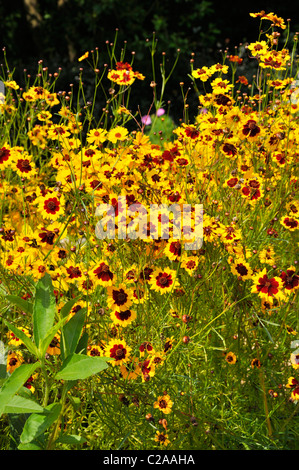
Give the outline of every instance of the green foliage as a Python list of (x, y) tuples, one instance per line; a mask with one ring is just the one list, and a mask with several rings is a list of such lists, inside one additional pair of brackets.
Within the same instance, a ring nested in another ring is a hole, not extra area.
[[(58, 312), (51, 277), (46, 273), (36, 284), (33, 306), (17, 296), (7, 296), (8, 301), (32, 314), (33, 332), (33, 341), (22, 331), (6, 320), (3, 320), (5, 324), (24, 344), (30, 353), (35, 356), (36, 362), (29, 364), (22, 364), (10, 374), (6, 374), (6, 351), (1, 341), (1, 378), (4, 379), (0, 392), (0, 416), (4, 414), (21, 416), (12, 420), (15, 424), (11, 431), (15, 433), (14, 442), (20, 437), (19, 450), (34, 450), (53, 447), (58, 436), (59, 424), (64, 411), (67, 393), (79, 380), (83, 380), (92, 375), (97, 374), (106, 368), (109, 358), (101, 357), (90, 357), (86, 355), (86, 349), (84, 345), (87, 341), (86, 336), (81, 344), (83, 326), (86, 312), (82, 309), (69, 319), (68, 315), (73, 305), (73, 301), (67, 302), (62, 309), (63, 316), (53, 325)], [(58, 369), (56, 374), (51, 373), (45, 360), (47, 348), (60, 329), (62, 337), (62, 356), (64, 360)], [(42, 406), (24, 394), (23, 386), (37, 369), (40, 369), (44, 377), (44, 392)], [(54, 386), (59, 387), (59, 380), (63, 380), (61, 401), (48, 404), (50, 388)], [(82, 441), (80, 436), (69, 436), (65, 440), (60, 438), (60, 442), (65, 443), (80, 444)], [(27, 413), (29, 415), (20, 433), (20, 424)], [(54, 429), (49, 433), (47, 442), (44, 433), (54, 424)], [(36, 440), (43, 436), (43, 443)], [(79, 346), (79, 353), (75, 352)], [(49, 376), (54, 375), (49, 381)]]

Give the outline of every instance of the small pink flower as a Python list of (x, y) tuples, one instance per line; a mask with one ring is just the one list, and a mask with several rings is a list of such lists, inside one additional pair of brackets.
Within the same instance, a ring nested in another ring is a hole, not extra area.
[(151, 117), (148, 115), (144, 116), (143, 116), (141, 120), (144, 125), (150, 125), (152, 122)]
[(165, 114), (165, 110), (163, 108), (159, 108), (156, 113), (157, 116), (159, 117)]

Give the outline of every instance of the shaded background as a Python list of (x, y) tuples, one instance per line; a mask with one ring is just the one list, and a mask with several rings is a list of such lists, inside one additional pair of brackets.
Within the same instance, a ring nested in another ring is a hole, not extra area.
[[(263, 10), (277, 14), (285, 19), (291, 18), (291, 32), (299, 31), (299, 15), (297, 2), (259, 1), (252, 1), (245, 4), (238, 1), (152, 0), (82, 0), (1, 0), (0, 5), (0, 46), (6, 48), (8, 61), (11, 69), (15, 68), (14, 77), (21, 85), (24, 78), (24, 67), (31, 74), (36, 73), (38, 60), (42, 59), (51, 72), (56, 72), (59, 66), (63, 68), (58, 84), (61, 90), (69, 90), (69, 83), (77, 83), (79, 66), (84, 68), (84, 80), (87, 96), (92, 93), (93, 76), (85, 62), (78, 63), (78, 59), (84, 52), (99, 47), (101, 64), (108, 61), (106, 41), (113, 42), (118, 27), (117, 54), (126, 45), (126, 61), (131, 62), (131, 52), (135, 51), (134, 69), (144, 74), (146, 78), (145, 82), (135, 83), (130, 102), (132, 110), (139, 106), (146, 113), (152, 99), (152, 90), (149, 85), (152, 78), (149, 45), (145, 39), (151, 39), (154, 30), (158, 41), (158, 50), (156, 56), (157, 69), (161, 60), (161, 52), (166, 51), (166, 60), (170, 69), (176, 55), (176, 49), (181, 48), (180, 59), (166, 89), (165, 100), (171, 102), (170, 111), (176, 120), (182, 116), (183, 100), (179, 83), (183, 81), (187, 90), (191, 83), (187, 75), (190, 71), (191, 52), (194, 53), (195, 66), (210, 65), (223, 59), (220, 50), (227, 48), (231, 54), (237, 53), (241, 44), (258, 40), (259, 19), (250, 18), (249, 13)], [(250, 65), (245, 62), (240, 72), (245, 75), (251, 73)], [(190, 110), (195, 112), (197, 105), (191, 94)]]

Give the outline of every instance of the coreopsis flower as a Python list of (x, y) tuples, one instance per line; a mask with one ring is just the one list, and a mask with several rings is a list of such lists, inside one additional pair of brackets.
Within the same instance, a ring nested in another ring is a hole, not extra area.
[(213, 93), (217, 95), (220, 94), (225, 94), (229, 92), (234, 86), (235, 85), (231, 84), (228, 80), (225, 80), (220, 77), (215, 79), (211, 82), (212, 90), (213, 88)]
[(182, 242), (181, 244), (180, 240), (175, 240), (169, 239), (171, 240), (168, 240), (164, 250), (165, 255), (171, 260), (173, 261), (177, 261), (180, 259), (182, 252)]
[(158, 351), (154, 351), (151, 353), (149, 365), (152, 366), (156, 367), (155, 368), (160, 366), (163, 365), (163, 364), (165, 360), (165, 355), (164, 351), (160, 352)]
[(208, 67), (204, 66), (201, 68), (199, 68), (192, 71), (192, 76), (197, 79), (198, 77), (201, 81), (205, 82), (211, 77), (213, 73), (211, 73)]
[(104, 350), (104, 355), (105, 357), (109, 357), (113, 359), (113, 361), (109, 361), (113, 366), (117, 366), (127, 362), (129, 360), (130, 356), (131, 349), (126, 343), (124, 340), (117, 339), (113, 339), (109, 341)]
[(234, 364), (237, 362), (237, 358), (235, 354), (232, 352), (228, 352), (230, 353), (227, 353), (225, 357), (225, 361), (229, 364), (233, 365)]
[(253, 359), (252, 359), (251, 363), (251, 367), (252, 369), (257, 368), (261, 368), (261, 363), (259, 359), (255, 358)]
[(60, 355), (60, 336), (59, 334), (55, 334), (54, 338), (51, 341), (47, 349), (47, 354), (52, 355)]
[(283, 225), (286, 229), (290, 231), (294, 231), (299, 229), (299, 219), (298, 217), (290, 216), (292, 217), (287, 216), (283, 216), (280, 220), (281, 225)]
[(114, 275), (110, 268), (109, 263), (103, 260), (100, 260), (89, 272), (90, 275), (92, 280), (97, 284), (104, 286), (111, 286), (114, 278)]
[(108, 79), (117, 84), (121, 86), (126, 85), (124, 86), (132, 85), (137, 77), (136, 77), (135, 73), (131, 70), (123, 69), (116, 70), (112, 70), (108, 72)]
[(267, 276), (267, 272), (266, 268), (260, 272), (252, 276), (253, 285), (250, 292), (256, 293), (263, 299), (267, 299), (271, 304), (274, 298), (278, 299), (284, 299), (283, 288), (283, 283), (281, 277), (276, 277), (270, 278)]
[(36, 240), (37, 244), (42, 244), (40, 245), (49, 248), (47, 247), (52, 247), (59, 236), (59, 235), (63, 229), (63, 224), (61, 224), (55, 221), (55, 222), (47, 224), (48, 225), (41, 224), (37, 227), (34, 233), (34, 237)]
[(290, 293), (295, 292), (295, 290), (299, 289), (299, 275), (298, 275), (295, 267), (291, 266), (285, 271), (281, 272), (280, 277), (282, 279), (284, 290), (285, 288), (285, 293)]
[[(24, 343), (23, 342), (23, 341), (18, 338), (13, 332), (9, 331), (8, 334), (8, 339), (9, 339), (8, 343), (9, 345), (18, 346)], [(21, 331), (28, 337), (30, 338), (31, 336), (28, 329), (26, 328), (17, 328)]]
[(269, 51), (268, 46), (266, 41), (262, 40), (263, 41), (259, 41), (252, 43), (250, 43), (247, 47), (251, 52), (251, 53), (254, 57), (258, 57), (266, 55)]
[(168, 434), (164, 432), (156, 431), (155, 439), (153, 439), (161, 445), (167, 446), (170, 442), (169, 437), (168, 439)]
[(89, 51), (86, 51), (83, 55), (78, 58), (78, 62), (80, 62), (88, 58), (89, 56)]
[(249, 119), (248, 121), (244, 123), (242, 130), (240, 132), (241, 137), (246, 138), (252, 141), (257, 139), (261, 134), (261, 127), (260, 127), (255, 119)]
[(114, 324), (119, 326), (126, 327), (132, 323), (136, 318), (137, 314), (136, 315), (136, 311), (129, 309), (125, 310), (113, 310), (110, 314), (111, 319)]
[(275, 252), (273, 247), (271, 246), (268, 247), (263, 249), (262, 249), (260, 253), (259, 254), (259, 259), (261, 263), (270, 264), (268, 265), (273, 266), (275, 263)]
[(19, 89), (19, 85), (13, 80), (8, 80), (4, 82), (4, 85), (8, 88), (10, 88), (14, 90), (18, 90)]
[(106, 138), (107, 132), (105, 129), (97, 128), (99, 129), (94, 129), (90, 130), (87, 134), (87, 138), (86, 139), (89, 144), (92, 144), (98, 146), (104, 142), (105, 142)]
[(128, 130), (125, 128), (121, 126), (116, 126), (116, 127), (111, 129), (108, 133), (107, 136), (107, 140), (111, 142), (112, 143), (116, 143), (119, 141), (123, 141), (127, 139), (128, 134)]
[(49, 128), (47, 133), (47, 137), (52, 140), (61, 140), (65, 139), (70, 136), (70, 132), (68, 127), (62, 124), (52, 124)]
[(64, 195), (53, 192), (47, 194), (44, 196), (40, 196), (33, 202), (38, 204), (38, 209), (44, 219), (57, 220), (60, 216), (65, 214), (65, 200)]
[(163, 269), (156, 268), (152, 274), (149, 283), (150, 287), (157, 292), (164, 294), (169, 292), (176, 287), (180, 286), (176, 279), (176, 275), (177, 275), (176, 271), (167, 267)]
[(133, 294), (132, 295), (132, 290), (127, 288), (126, 284), (121, 284), (118, 286), (111, 286), (107, 287), (107, 292), (108, 296), (107, 300), (107, 304), (110, 309), (114, 311), (127, 310), (131, 307)]
[(290, 376), (286, 385), (286, 388), (288, 388), (292, 389), (291, 398), (292, 401), (297, 402), (299, 399), (299, 382), (296, 378), (292, 376), (291, 378)]
[(78, 280), (82, 281), (83, 278), (85, 278), (85, 266), (80, 263), (73, 262), (72, 260), (68, 260), (62, 268), (65, 275), (66, 282), (75, 282)]
[(11, 149), (9, 145), (5, 143), (0, 149), (0, 169), (3, 169), (10, 165), (11, 161), (10, 162), (11, 153)]
[(263, 9), (261, 12), (255, 13), (250, 13), (250, 17), (251, 16), (255, 18), (259, 17), (262, 20), (270, 20), (273, 25), (282, 29), (286, 29), (286, 26), (283, 18), (278, 17), (273, 13), (266, 13)]
[(10, 352), (7, 356), (7, 372), (11, 373), (24, 362), (23, 356), (21, 352)]
[(189, 256), (184, 253), (181, 263), (181, 267), (190, 275), (192, 275), (197, 268), (199, 263), (199, 258), (196, 256)]
[(168, 394), (163, 394), (162, 396), (158, 396), (157, 400), (155, 401), (153, 406), (161, 411), (165, 414), (169, 414), (172, 410), (173, 402)]
[(144, 357), (145, 353), (149, 353), (150, 354), (154, 353), (154, 349), (151, 343), (146, 341), (139, 346), (139, 351), (140, 357)]
[(94, 357), (97, 356), (103, 356), (103, 353), (104, 347), (100, 345), (89, 345), (87, 348), (87, 355), (90, 356)]
[(43, 111), (39, 113), (38, 112), (37, 119), (38, 117), (39, 121), (43, 121), (42, 122), (48, 121), (52, 118), (52, 114), (48, 111)]
[(122, 377), (126, 380), (135, 380), (139, 377), (141, 373), (141, 369), (140, 364), (138, 358), (132, 358), (134, 359), (125, 363), (120, 366), (120, 370)]
[(232, 273), (236, 275), (237, 277), (243, 281), (250, 279), (251, 279), (253, 272), (248, 262), (247, 262), (243, 259), (239, 259), (241, 260), (237, 260), (231, 264), (231, 269)]

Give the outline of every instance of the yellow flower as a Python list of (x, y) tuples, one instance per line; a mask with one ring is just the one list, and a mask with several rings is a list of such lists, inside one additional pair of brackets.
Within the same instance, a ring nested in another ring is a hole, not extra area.
[(110, 142), (115, 143), (118, 141), (123, 141), (127, 138), (128, 134), (128, 130), (125, 128), (121, 126), (117, 126), (109, 131), (107, 137), (107, 138)]
[(88, 58), (89, 54), (88, 50), (87, 52), (86, 52), (77, 60), (80, 62), (87, 58)]
[(161, 411), (165, 414), (169, 414), (172, 410), (173, 403), (168, 394), (164, 394), (164, 395), (158, 397), (156, 401), (153, 406)]
[(7, 372), (11, 373), (24, 362), (23, 356), (22, 356), (21, 352), (11, 352), (11, 353), (7, 355)]
[(8, 80), (10, 81), (5, 81), (4, 83), (6, 87), (16, 90), (20, 89), (19, 88), (19, 85), (13, 80)]

